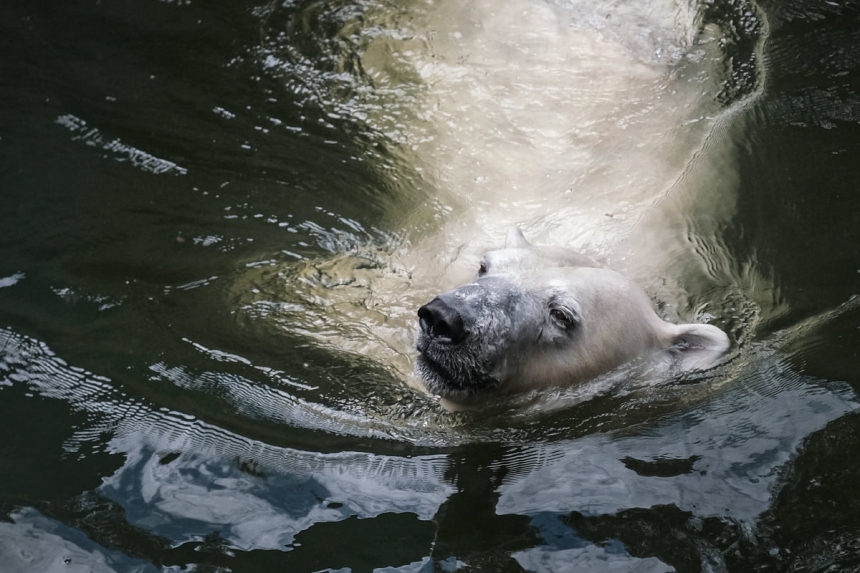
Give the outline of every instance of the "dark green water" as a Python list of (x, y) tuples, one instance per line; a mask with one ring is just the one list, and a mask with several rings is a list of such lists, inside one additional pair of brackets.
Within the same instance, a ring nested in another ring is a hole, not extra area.
[[(0, 17), (0, 571), (702, 571), (860, 571), (860, 419), (856, 413), (860, 363), (860, 222), (860, 8), (847, 2), (788, 0), (738, 8), (730, 2), (710, 4), (702, 19), (721, 28), (728, 58), (705, 110), (729, 110), (681, 180), (703, 198), (684, 214), (697, 263), (666, 264), (690, 298), (664, 312), (696, 317), (707, 311), (733, 338), (733, 354), (719, 369), (700, 377), (673, 381), (651, 392), (612, 392), (547, 415), (510, 413), (452, 415), (401, 381), (402, 363), (412, 359), (397, 348), (362, 347), (365, 339), (408, 340), (412, 333), (397, 321), (414, 313), (412, 298), (362, 299), (355, 329), (337, 330), (352, 307), (317, 294), (361, 282), (365, 266), (348, 266), (341, 284), (329, 262), (345, 252), (398, 249), (433, 229), (432, 198), (448, 192), (423, 175), (402, 127), (419, 125), (420, 83), (398, 71), (403, 86), (382, 85), (361, 66), (367, 38), (411, 20), (410, 5), (347, 1), (270, 3), (133, 0), (52, 3), (3, 0)], [(721, 219), (705, 207), (727, 180), (736, 184), (731, 215)], [(404, 274), (400, 289), (433, 290)], [(659, 279), (648, 287), (660, 303)]]

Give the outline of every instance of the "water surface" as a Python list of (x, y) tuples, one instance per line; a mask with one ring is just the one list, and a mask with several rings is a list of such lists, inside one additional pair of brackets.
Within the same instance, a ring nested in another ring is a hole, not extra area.
[[(859, 562), (857, 369), (860, 220), (858, 11), (830, 2), (657, 4), (643, 12), (614, 3), (477, 3), (293, 2), (123, 2), (7, 2), (0, 10), (0, 190), (0, 516), (0, 560), (8, 571), (622, 571), (851, 571)], [(450, 414), (413, 385), (411, 344), (416, 306), (461, 275), (514, 222), (540, 243), (570, 243), (642, 282), (666, 319), (712, 322), (730, 333), (733, 351), (715, 370), (651, 386), (608, 384), (548, 393), (527, 404), (480, 413)]]

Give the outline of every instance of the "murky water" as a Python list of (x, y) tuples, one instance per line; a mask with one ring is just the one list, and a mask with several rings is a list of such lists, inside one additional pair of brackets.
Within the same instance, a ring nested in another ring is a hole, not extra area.
[[(837, 1), (634, 5), (614, 2), (237, 2), (126, 0), (56, 4), (8, 1), (0, 9), (0, 349), (0, 568), (4, 571), (355, 571), (838, 571), (860, 567), (858, 372), (860, 268), (860, 82), (860, 11)], [(572, 245), (637, 279), (667, 319), (712, 322), (730, 333), (733, 351), (715, 370), (643, 386), (617, 376), (579, 388), (545, 392), (482, 412), (448, 413), (415, 385), (411, 350), (416, 307), (472, 270), (481, 249), (498, 244), (512, 223), (539, 243)]]

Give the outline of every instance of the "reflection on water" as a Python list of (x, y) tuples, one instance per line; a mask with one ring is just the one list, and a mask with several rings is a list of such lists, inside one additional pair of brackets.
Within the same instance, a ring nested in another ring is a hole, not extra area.
[(0, 554), (2, 554), (4, 571), (11, 573), (38, 571), (49, 573), (67, 572), (86, 573), (113, 573), (119, 571), (132, 571), (142, 573), (154, 572), (160, 570), (151, 564), (127, 557), (118, 552), (106, 550), (94, 543), (79, 532), (54, 520), (48, 519), (32, 509), (24, 509), (10, 515), (11, 523), (0, 523)]
[[(38, 395), (57, 399), (86, 412), (93, 422), (71, 435), (62, 446), (70, 456), (83, 450), (86, 442), (124, 456), (124, 463), (98, 487), (98, 493), (123, 507), (122, 520), (175, 546), (211, 543), (210, 532), (216, 531), (221, 544), (236, 551), (299, 549), (298, 536), (324, 523), (404, 514), (435, 525), (426, 533), (441, 540), (464, 524), (454, 493), (489, 487), (496, 491), (490, 519), (506, 515), (531, 516), (532, 526), (545, 521), (557, 530), (565, 528), (557, 519), (571, 513), (586, 516), (611, 515), (634, 508), (673, 507), (695, 519), (726, 518), (751, 525), (768, 507), (781, 468), (797, 450), (803, 439), (856, 406), (849, 388), (799, 376), (780, 358), (760, 349), (758, 358), (736, 375), (744, 382), (706, 402), (695, 402), (658, 422), (641, 421), (637, 426), (573, 439), (519, 440), (515, 431), (484, 456), (490, 479), (470, 477), (459, 455), (383, 455), (358, 451), (327, 454), (269, 445), (167, 408), (131, 401), (115, 390), (112, 381), (67, 364), (38, 342), (3, 330), (3, 375), (7, 383), (23, 384)], [(557, 562), (670, 570), (657, 559), (636, 560), (621, 547), (599, 548), (568, 532), (562, 537), (576, 539), (575, 547), (539, 526), (540, 534), (533, 547), (511, 556), (530, 571), (552, 571)], [(219, 394), (218, 387), (235, 392), (235, 402), (244, 406), (233, 415), (263, 420), (271, 410), (272, 394), (224, 374), (216, 387), (178, 372), (170, 374), (177, 383), (198, 383), (194, 391)], [(499, 440), (502, 435), (491, 429), (476, 428), (459, 439)], [(445, 558), (426, 545), (421, 558)], [(326, 428), (329, 432), (341, 430), (350, 420), (342, 419)], [(473, 516), (473, 500), (459, 500)], [(291, 416), (291, 423), (302, 423), (301, 417)], [(9, 535), (28, 535), (13, 529)]]
[[(124, 0), (114, 4), (11, 2), (0, 8), (0, 45), (10, 57), (0, 92), (0, 179), (4, 193), (0, 221), (0, 461), (0, 559), (11, 571), (578, 571), (774, 571), (852, 562), (851, 535), (857, 531), (856, 446), (857, 248), (857, 96), (856, 19), (848, 6), (657, 2), (646, 7), (607, 2), (315, 2), (147, 3)], [(713, 322), (728, 331), (735, 345), (723, 364), (706, 373), (642, 387), (620, 376), (577, 388), (528, 396), (485, 412), (450, 414), (409, 384), (414, 309), (470, 265), (513, 222), (539, 242), (566, 243), (600, 257), (643, 283), (665, 318)]]

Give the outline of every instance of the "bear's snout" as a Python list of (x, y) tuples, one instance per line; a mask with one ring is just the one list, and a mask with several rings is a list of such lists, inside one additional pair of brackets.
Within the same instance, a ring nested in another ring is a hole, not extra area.
[(421, 331), (425, 336), (429, 337), (442, 344), (458, 344), (464, 340), (468, 334), (464, 324), (463, 316), (459, 310), (441, 297), (437, 296), (429, 303), (421, 307), (418, 311), (419, 322)]

